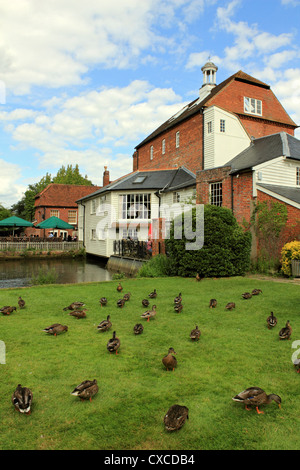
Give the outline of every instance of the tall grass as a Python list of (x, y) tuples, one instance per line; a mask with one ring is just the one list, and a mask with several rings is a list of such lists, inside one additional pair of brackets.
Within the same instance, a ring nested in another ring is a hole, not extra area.
[[(213, 449), (294, 449), (298, 448), (300, 406), (299, 397), (299, 378), (291, 361), (293, 341), (279, 341), (278, 331), (289, 319), (293, 329), (292, 340), (300, 340), (299, 299), (299, 287), (291, 283), (260, 281), (245, 278), (205, 279), (198, 283), (193, 279), (172, 278), (128, 279), (122, 281), (123, 293), (131, 291), (131, 297), (122, 310), (115, 305), (120, 295), (116, 289), (119, 281), (62, 286), (54, 285), (17, 289), (1, 289), (0, 294), (0, 305), (17, 305), (19, 294), (26, 302), (26, 307), (0, 319), (0, 338), (6, 345), (6, 364), (0, 364), (0, 414), (1, 418), (0, 449), (40, 449), (44, 450), (83, 449), (127, 450), (144, 449), (178, 450)], [(278, 393), (282, 399), (281, 411), (275, 403), (260, 408), (266, 413), (259, 416), (255, 410), (246, 411), (243, 406), (231, 400), (234, 395), (250, 386), (261, 386), (268, 393)], [(163, 425), (163, 417), (169, 407), (177, 402), (189, 408), (189, 419), (180, 431), (168, 434)], [(11, 402), (11, 395), (18, 383), (31, 388), (33, 393), (32, 414), (27, 416), (16, 413)], [(82, 380), (98, 379), (99, 391), (92, 401), (81, 401), (70, 393)], [(157, 288), (157, 316), (148, 323), (140, 318), (144, 310), (140, 301)], [(62, 309), (74, 301), (85, 301), (87, 310), (87, 317), (78, 321)], [(174, 372), (166, 372), (161, 361), (171, 345), (177, 353), (178, 366)], [(68, 332), (56, 337), (48, 335), (41, 330), (53, 323), (68, 324)], [(109, 355), (106, 345), (114, 330), (121, 341), (119, 355)], [(108, 332), (100, 333), (96, 327), (109, 313), (114, 327)], [(182, 292), (184, 309), (179, 315), (173, 311), (173, 298)], [(241, 294), (259, 286), (264, 293), (249, 300), (242, 299)], [(271, 330), (267, 330), (266, 319), (272, 310), (278, 319), (278, 326)], [(202, 332), (199, 342), (191, 342), (189, 334), (197, 324)], [(133, 335), (133, 325), (143, 321), (144, 333), (138, 336)], [(224, 307), (229, 300), (236, 302), (236, 309), (228, 312)], [(217, 309), (208, 308), (210, 298), (217, 298)], [(104, 295), (108, 298), (107, 307), (101, 307), (98, 300)]]
[(38, 273), (37, 275), (33, 275), (32, 278), (32, 284), (35, 285), (53, 284), (56, 283), (58, 275), (55, 269), (55, 268), (48, 269), (41, 267), (43, 268), (39, 268)]

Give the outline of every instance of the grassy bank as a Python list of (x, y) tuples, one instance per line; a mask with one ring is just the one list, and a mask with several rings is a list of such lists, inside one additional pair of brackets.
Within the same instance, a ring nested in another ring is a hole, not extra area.
[[(205, 279), (198, 283), (193, 279), (171, 278), (122, 280), (123, 292), (131, 292), (131, 298), (122, 309), (117, 308), (116, 301), (120, 297), (116, 290), (117, 281), (90, 284), (41, 286), (22, 289), (4, 289), (0, 291), (0, 305), (17, 305), (18, 296), (22, 295), (26, 302), (26, 308), (0, 318), (0, 340), (6, 344), (6, 364), (0, 364), (0, 412), (1, 420), (0, 449), (158, 449), (162, 450), (217, 449), (296, 449), (300, 423), (299, 378), (291, 361), (293, 340), (300, 340), (299, 287), (292, 284), (243, 278)], [(231, 400), (234, 395), (250, 386), (261, 386), (268, 393), (278, 393), (282, 399), (281, 410), (274, 402), (261, 408), (265, 413), (259, 416), (255, 410), (246, 411), (243, 406)], [(163, 417), (169, 407), (176, 403), (188, 406), (190, 418), (178, 433), (169, 433), (164, 430)], [(18, 383), (31, 388), (33, 392), (32, 414), (27, 416), (16, 413), (11, 402), (11, 395)], [(82, 401), (69, 394), (82, 380), (98, 379), (99, 391), (92, 401)], [(158, 292), (156, 317), (148, 323), (139, 317), (144, 312), (141, 302), (155, 287)], [(77, 320), (62, 309), (75, 300), (84, 301), (88, 310), (86, 319)], [(160, 361), (171, 345), (177, 353), (178, 366), (174, 372), (167, 372)], [(69, 327), (68, 332), (56, 337), (48, 335), (41, 330), (53, 323), (61, 323)], [(118, 356), (107, 353), (106, 345), (114, 330), (122, 342)], [(279, 341), (278, 333), (288, 319), (291, 323), (293, 332), (291, 341)], [(96, 327), (110, 313), (113, 327), (109, 332), (99, 333)], [(173, 311), (173, 298), (182, 292), (184, 309), (179, 315)], [(249, 300), (242, 299), (241, 293), (260, 287), (264, 293)], [(272, 330), (267, 330), (266, 319), (272, 310), (278, 319), (278, 325)], [(197, 324), (202, 332), (199, 342), (192, 343), (188, 335)], [(133, 326), (138, 322), (143, 322), (144, 333), (134, 337)], [(228, 312), (224, 307), (230, 301), (236, 302), (236, 309)], [(217, 298), (217, 309), (208, 309), (210, 298)], [(108, 305), (101, 308), (99, 302), (101, 296), (108, 297)]]

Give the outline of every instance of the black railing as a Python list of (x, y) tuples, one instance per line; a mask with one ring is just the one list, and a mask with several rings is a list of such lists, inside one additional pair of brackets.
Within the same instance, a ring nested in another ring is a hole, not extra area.
[(126, 256), (137, 259), (148, 259), (151, 257), (151, 253), (148, 249), (148, 242), (143, 241), (131, 240), (115, 240), (113, 245), (114, 255), (119, 256)]

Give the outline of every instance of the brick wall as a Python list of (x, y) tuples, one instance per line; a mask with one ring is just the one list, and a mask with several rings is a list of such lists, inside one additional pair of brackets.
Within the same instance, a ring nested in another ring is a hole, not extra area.
[[(199, 113), (194, 116), (163, 133), (138, 149), (133, 156), (133, 169), (144, 170), (149, 169), (172, 168), (176, 165), (179, 167), (184, 166), (194, 172), (202, 168), (202, 156), (203, 152), (202, 145), (202, 141), (203, 115)], [(180, 131), (180, 140), (179, 147), (176, 149), (176, 132)], [(165, 154), (162, 154), (162, 140), (165, 139)], [(153, 144), (153, 159), (150, 161), (150, 148)]]

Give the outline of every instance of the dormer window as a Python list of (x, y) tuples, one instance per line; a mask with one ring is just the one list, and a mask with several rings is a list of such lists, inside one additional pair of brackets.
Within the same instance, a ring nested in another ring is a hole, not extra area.
[(246, 113), (258, 115), (262, 115), (262, 101), (257, 99), (246, 97), (244, 97), (244, 112)]

